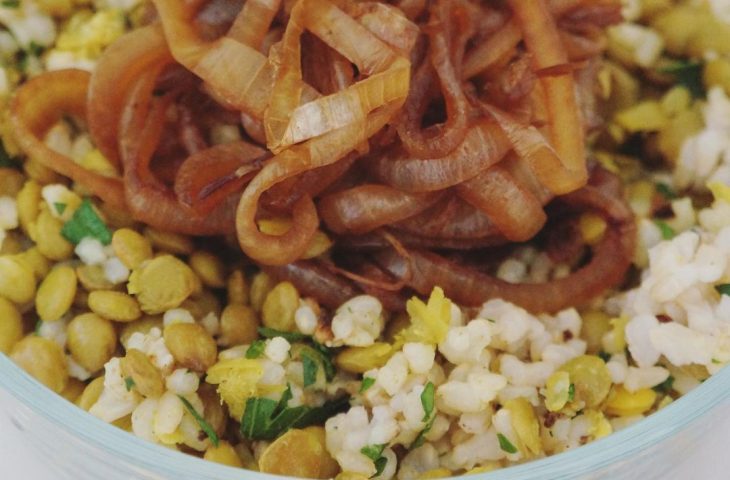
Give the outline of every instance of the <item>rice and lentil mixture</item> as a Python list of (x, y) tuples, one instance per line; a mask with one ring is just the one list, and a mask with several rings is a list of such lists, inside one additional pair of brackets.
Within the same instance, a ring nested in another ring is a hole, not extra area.
[[(146, 227), (103, 207), (79, 187), (35, 162), (22, 158), (3, 119), (0, 179), (0, 350), (50, 389), (99, 418), (154, 443), (236, 467), (301, 477), (354, 479), (431, 478), (488, 471), (576, 448), (641, 420), (697, 386), (730, 361), (730, 27), (730, 4), (726, 1), (625, 0), (623, 24), (610, 28), (607, 60), (598, 76), (608, 124), (593, 140), (596, 160), (623, 178), (640, 230), (632, 282), (582, 310), (570, 308), (553, 315), (535, 315), (497, 298), (476, 309), (462, 309), (436, 288), (427, 299), (411, 298), (404, 313), (386, 312), (374, 296), (357, 296), (330, 313), (286, 282), (279, 283), (244, 264), (224, 240), (199, 240)], [(6, 0), (0, 6), (0, 101), (5, 105), (17, 84), (41, 71), (72, 67), (92, 70), (102, 51), (146, 12), (143, 0)], [(570, 269), (527, 243), (501, 262), (495, 274), (511, 283), (563, 277)], [(45, 144), (97, 172), (111, 167), (79, 124), (64, 119), (47, 133)], [(585, 213), (577, 224), (587, 244), (599, 240), (606, 226), (600, 217)], [(220, 136), (236, 134), (222, 128)]]

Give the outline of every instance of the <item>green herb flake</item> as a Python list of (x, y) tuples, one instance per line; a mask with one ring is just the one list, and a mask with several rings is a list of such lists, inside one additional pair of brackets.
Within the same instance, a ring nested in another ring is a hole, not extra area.
[(311, 338), (307, 335), (296, 332), (287, 332), (274, 329), (266, 327), (259, 327), (258, 332), (262, 337), (272, 339), (270, 338), (281, 337), (285, 339), (291, 343), (296, 342), (303, 341)]
[(132, 377), (125, 377), (124, 381), (125, 385), (125, 387), (128, 392), (132, 390), (132, 388), (136, 385)]
[(318, 362), (308, 355), (304, 354), (302, 355), (303, 369), (303, 384), (304, 388), (312, 385), (316, 383), (318, 368)]
[(714, 358), (712, 360), (713, 365), (714, 364), (722, 364), (723, 362), (721, 360)]
[(199, 414), (188, 400), (179, 394), (178, 397), (181, 401), (187, 410), (193, 417), (197, 422), (201, 428), (202, 431), (207, 435), (211, 442), (215, 447), (219, 447), (219, 438), (215, 431), (207, 421)]
[(62, 235), (68, 240), (76, 246), (83, 238), (90, 237), (97, 239), (104, 245), (111, 244), (112, 234), (96, 212), (89, 198), (85, 199), (69, 221), (65, 223), (61, 231)]
[(424, 416), (422, 420), (423, 422), (427, 422), (431, 416), (433, 412), (434, 408), (434, 400), (435, 388), (433, 383), (429, 381), (425, 386), (423, 391), (420, 397), (422, 406), (424, 410)]
[(660, 182), (655, 185), (656, 191), (663, 197), (667, 200), (673, 200), (679, 197), (670, 186), (665, 183)]
[(38, 57), (42, 54), (45, 47), (33, 41), (31, 41), (28, 47), (28, 52), (32, 55), (36, 57)]
[(499, 432), (497, 435), (500, 447), (504, 451), (509, 454), (517, 453), (517, 448), (511, 443), (508, 438)]
[(665, 240), (670, 240), (672, 239), (677, 235), (673, 228), (669, 226), (666, 222), (659, 220), (655, 220), (654, 222), (659, 228), (661, 232), (662, 238)]
[(20, 5), (20, 0), (3, 0), (0, 4), (2, 7), (9, 8), (18, 8)]
[(291, 428), (302, 428), (313, 425), (324, 423), (328, 418), (349, 408), (349, 397), (343, 397), (329, 401), (319, 407), (311, 407), (303, 405), (289, 408), (288, 403), (292, 396), (290, 384), (287, 388), (278, 402), (267, 398), (255, 397), (247, 399), (241, 422), (240, 432), (247, 438), (251, 440), (273, 440)]
[(702, 76), (704, 66), (703, 62), (694, 60), (680, 60), (673, 63), (658, 70), (659, 73), (670, 75), (674, 78), (676, 84), (683, 86), (689, 90), (693, 97), (698, 98), (704, 97), (706, 93), (704, 87)]
[(723, 295), (727, 295), (730, 296), (730, 283), (726, 283), (726, 284), (715, 285), (715, 289), (719, 294)]
[(371, 445), (363, 447), (359, 452), (371, 459), (374, 463), (376, 468), (376, 473), (372, 476), (375, 477), (381, 475), (384, 469), (387, 464), (387, 458), (382, 455), (382, 453), (387, 445), (381, 444), (379, 445)]
[(5, 147), (1, 139), (0, 140), (0, 168), (19, 168), (19, 162), (15, 159), (10, 156)]
[[(336, 373), (336, 369), (332, 361), (330, 349), (316, 342), (312, 342), (312, 344), (303, 346), (300, 353), (305, 369), (304, 373), (306, 377), (309, 374), (313, 384), (316, 380), (316, 375), (317, 369), (321, 366), (324, 372), (326, 381), (328, 382), (332, 381)], [(305, 378), (305, 387), (309, 385), (306, 378)]]
[(39, 319), (36, 323), (34, 329), (34, 334), (37, 336), (41, 336), (41, 330), (43, 323), (43, 321)]
[(246, 351), (245, 358), (250, 359), (255, 359), (259, 358), (263, 355), (266, 345), (265, 341), (260, 339), (253, 342)]
[(596, 355), (604, 361), (604, 363), (608, 363), (608, 361), (610, 361), (612, 355), (611, 354), (604, 351), (601, 351)]
[(669, 375), (665, 381), (653, 387), (653, 390), (661, 394), (667, 394), (671, 392), (673, 388), (673, 385), (675, 380), (674, 376)]
[(575, 385), (572, 383), (571, 383), (568, 390), (568, 402), (570, 402), (574, 401), (575, 397)]
[(321, 363), (325, 373), (326, 381), (331, 382), (336, 374), (336, 368), (332, 360), (333, 354), (332, 349), (312, 339), (311, 348), (317, 352), (318, 352)]
[(360, 388), (359, 391), (361, 394), (365, 392), (374, 385), (376, 381), (375, 378), (369, 377), (364, 377)]
[(63, 215), (67, 207), (66, 203), (54, 202), (54, 207), (58, 213), (59, 215)]

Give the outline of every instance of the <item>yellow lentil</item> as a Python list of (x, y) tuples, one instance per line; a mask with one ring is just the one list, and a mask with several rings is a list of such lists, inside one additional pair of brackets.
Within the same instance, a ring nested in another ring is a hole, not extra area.
[(34, 335), (28, 335), (14, 346), (10, 354), (11, 359), (28, 373), (56, 393), (60, 393), (65, 389), (68, 382), (68, 374), (65, 357), (59, 345), (51, 340)]
[(328, 462), (329, 455), (324, 444), (317, 435), (307, 431), (298, 429), (292, 429), (273, 441), (263, 452), (259, 460), (260, 472), (304, 478), (330, 478), (324, 476), (323, 466)]
[(32, 300), (36, 291), (36, 280), (32, 270), (12, 257), (6, 256), (0, 258), (0, 297), (3, 297), (17, 304), (23, 304)]
[(165, 391), (165, 386), (163, 378), (159, 370), (155, 367), (147, 356), (142, 351), (135, 349), (129, 349), (126, 353), (125, 357), (121, 359), (120, 364), (124, 376), (132, 379), (134, 383), (134, 387), (140, 394), (146, 397), (160, 397)]
[(60, 265), (53, 268), (41, 283), (38, 289), (35, 300), (36, 310), (41, 320), (46, 321), (52, 321), (59, 320), (70, 308), (73, 302), (77, 288), (77, 278), (74, 269), (66, 265)]
[(101, 369), (107, 361), (111, 359), (116, 348), (117, 334), (111, 322), (93, 313), (87, 313), (75, 317), (67, 326), (68, 348), (74, 359), (83, 367), (90, 372), (95, 372)]
[(74, 249), (73, 245), (62, 236), (61, 231), (63, 225), (61, 221), (53, 216), (47, 209), (42, 209), (38, 216), (36, 223), (36, 235), (35, 240), (39, 250), (44, 256), (52, 260), (61, 261), (71, 258)]
[(107, 279), (105, 274), (104, 269), (101, 265), (82, 265), (76, 268), (76, 272), (78, 279), (84, 289), (90, 292), (98, 290), (110, 290), (114, 288), (114, 284)]
[(372, 345), (365, 347), (349, 347), (342, 350), (335, 358), (335, 362), (338, 367), (346, 371), (353, 373), (364, 373), (372, 369), (382, 367), (394, 353), (391, 345), (383, 342), (377, 342)]
[(27, 181), (19, 193), (16, 198), (19, 222), (23, 231), (32, 238), (35, 238), (30, 235), (31, 230), (30, 225), (36, 222), (39, 212), (39, 204), (41, 200), (41, 187), (36, 181)]
[(442, 478), (450, 477), (453, 473), (449, 470), (445, 468), (438, 468), (423, 472), (422, 474), (418, 476), (418, 480), (424, 480)]
[(503, 407), (507, 409), (510, 413), (511, 422), (513, 429), (517, 435), (521, 447), (525, 456), (539, 456), (542, 452), (542, 442), (540, 436), (540, 426), (537, 417), (531, 404), (525, 397), (518, 397), (505, 401)]
[(41, 280), (47, 275), (50, 270), (50, 264), (47, 258), (42, 255), (37, 247), (32, 247), (16, 255), (13, 258), (28, 268), (32, 270), (37, 280)]
[(203, 251), (196, 251), (189, 257), (189, 264), (192, 269), (202, 281), (204, 285), (210, 288), (222, 288), (226, 286), (225, 267), (220, 259), (216, 256), (209, 252)]
[(258, 328), (260, 324), (255, 312), (251, 307), (241, 304), (230, 304), (223, 310), (220, 321), (221, 335), (219, 340), (222, 345), (227, 346), (231, 346), (251, 343), (258, 338)]
[(262, 309), (262, 322), (264, 326), (282, 331), (294, 331), (296, 327), (294, 315), (299, 305), (299, 295), (294, 285), (289, 282), (279, 282), (268, 294), (265, 299)]
[(135, 294), (142, 310), (147, 313), (152, 314), (161, 313), (177, 307), (192, 294), (196, 287), (197, 278), (194, 273), (184, 262), (170, 255), (164, 255), (155, 258), (144, 264), (139, 268), (133, 271), (128, 284), (128, 290), (130, 294)]
[(15, 306), (9, 301), (4, 298), (0, 297), (0, 353), (8, 354), (11, 350), (13, 346), (21, 340), (23, 336), (23, 326), (21, 314)]
[(248, 287), (246, 279), (242, 271), (240, 270), (234, 270), (229, 276), (227, 280), (227, 287), (228, 303), (231, 304), (237, 303), (244, 304), (248, 303), (249, 295)]
[(90, 292), (88, 300), (89, 308), (95, 313), (107, 319), (122, 322), (130, 322), (139, 319), (142, 313), (136, 300), (132, 297), (122, 292), (103, 290)]
[(269, 275), (264, 272), (259, 272), (254, 276), (251, 284), (250, 297), (250, 303), (256, 312), (261, 312), (265, 300), (269, 292), (271, 291), (275, 284), (274, 280)]
[(203, 458), (206, 460), (238, 468), (243, 468), (243, 463), (230, 443), (221, 440), (218, 447), (212, 445), (206, 450)]
[(10, 231), (6, 232), (6, 236), (3, 241), (0, 247), (0, 255), (12, 255), (21, 253), (23, 249), (22, 236), (18, 232)]
[(141, 319), (124, 324), (119, 335), (120, 342), (125, 348), (129, 339), (133, 334), (138, 332), (146, 335), (152, 328), (159, 328), (162, 332), (163, 324), (162, 316), (156, 316), (144, 315)]
[(164, 332), (164, 342), (175, 359), (180, 365), (195, 371), (205, 371), (216, 362), (217, 354), (217, 347), (215, 341), (205, 329), (200, 324), (182, 323), (177, 323), (165, 327)]
[(114, 232), (111, 244), (115, 254), (128, 269), (137, 269), (143, 262), (152, 258), (153, 254), (151, 245), (148, 239), (137, 232), (127, 228), (123, 228)]
[(647, 412), (654, 404), (657, 395), (655, 391), (649, 388), (641, 389), (635, 392), (630, 392), (622, 386), (615, 386), (612, 391), (605, 406), (606, 412), (611, 415), (622, 416), (631, 416), (641, 414)]
[(15, 198), (23, 187), (25, 180), (22, 173), (12, 168), (0, 168), (0, 197), (5, 196)]
[(65, 389), (61, 392), (61, 396), (71, 403), (75, 402), (79, 399), (86, 387), (86, 384), (77, 379), (70, 377)]
[(76, 405), (82, 409), (88, 411), (98, 400), (104, 388), (104, 376), (100, 376), (91, 381), (86, 387), (80, 397), (76, 401)]
[(159, 250), (173, 254), (184, 255), (188, 255), (192, 254), (195, 248), (192, 240), (188, 237), (183, 235), (162, 231), (149, 227), (144, 229), (144, 236), (151, 242), (152, 246)]
[(570, 381), (574, 386), (574, 401), (578, 403), (583, 403), (585, 407), (591, 408), (599, 405), (607, 396), (611, 387), (612, 382), (610, 373), (603, 360), (597, 356), (589, 355), (582, 355), (567, 362), (557, 370), (567, 372), (570, 377)]

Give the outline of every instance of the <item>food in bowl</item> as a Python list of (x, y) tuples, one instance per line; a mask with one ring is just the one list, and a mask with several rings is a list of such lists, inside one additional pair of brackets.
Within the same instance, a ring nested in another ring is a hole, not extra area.
[(20, 1), (0, 6), (5, 111), (0, 196), (0, 349), (44, 385), (95, 416), (151, 442), (234, 467), (308, 478), (430, 478), (489, 471), (579, 447), (638, 421), (695, 387), (730, 360), (730, 162), (728, 154), (730, 20), (718, 2), (552, 0), (531, 2), (405, 1), (396, 4), (319, 0), (287, 1)]

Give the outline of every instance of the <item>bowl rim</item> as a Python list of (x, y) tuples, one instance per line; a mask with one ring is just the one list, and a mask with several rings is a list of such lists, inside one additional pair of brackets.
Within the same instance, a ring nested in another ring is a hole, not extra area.
[[(7, 356), (0, 354), (0, 387), (33, 412), (75, 437), (135, 467), (148, 469), (159, 475), (167, 475), (171, 478), (186, 478), (226, 480), (288, 478), (247, 470), (243, 470), (214, 463), (154, 444), (102, 421), (52, 392), (13, 363)], [(470, 475), (473, 480), (543, 480), (575, 478), (615, 462), (638, 454), (679, 432), (723, 401), (730, 399), (730, 368), (724, 368), (699, 386), (652, 415), (620, 431), (576, 449), (492, 472)]]

